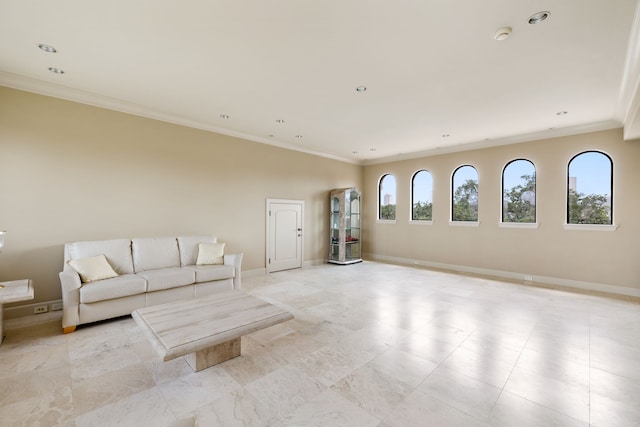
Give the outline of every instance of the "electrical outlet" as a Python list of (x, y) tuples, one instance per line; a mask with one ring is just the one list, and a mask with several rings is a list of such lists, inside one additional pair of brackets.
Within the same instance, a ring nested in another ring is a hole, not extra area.
[(34, 314), (39, 314), (48, 312), (48, 306), (46, 305), (41, 305), (43, 306), (38, 306), (34, 307)]
[(526, 281), (532, 282), (533, 280), (533, 276), (531, 275), (525, 275), (524, 278), (525, 282)]
[(64, 309), (63, 308), (63, 304), (60, 302), (56, 302), (58, 303), (52, 303), (50, 306), (51, 311), (56, 311)]

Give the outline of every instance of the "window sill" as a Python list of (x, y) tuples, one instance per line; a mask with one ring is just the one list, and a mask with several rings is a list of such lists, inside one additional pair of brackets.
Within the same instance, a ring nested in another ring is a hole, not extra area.
[(471, 227), (479, 227), (480, 223), (479, 221), (449, 221), (449, 225), (452, 226)]
[(384, 220), (378, 219), (376, 222), (380, 224), (396, 224), (397, 220)]
[(528, 223), (506, 222), (500, 222), (499, 225), (500, 228), (505, 228), (526, 229), (538, 229), (539, 227), (539, 223)]
[(588, 224), (564, 224), (563, 227), (565, 230), (580, 231), (601, 231), (612, 232), (617, 230), (618, 225), (589, 224)]
[(433, 225), (433, 221), (431, 220), (411, 220), (410, 219), (409, 224), (416, 225)]

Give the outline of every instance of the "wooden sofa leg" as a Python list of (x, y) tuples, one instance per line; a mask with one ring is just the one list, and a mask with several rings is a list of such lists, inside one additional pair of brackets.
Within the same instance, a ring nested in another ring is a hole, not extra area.
[(64, 327), (63, 330), (64, 334), (68, 334), (74, 332), (76, 328), (75, 324), (74, 326)]

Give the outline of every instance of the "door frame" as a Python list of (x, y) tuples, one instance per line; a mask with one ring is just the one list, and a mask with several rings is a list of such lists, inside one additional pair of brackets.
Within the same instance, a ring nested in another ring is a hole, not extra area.
[(302, 230), (301, 235), (301, 269), (304, 265), (304, 252), (305, 230), (304, 212), (305, 212), (305, 200), (289, 199), (284, 199), (266, 198), (265, 223), (266, 235), (265, 244), (265, 259), (266, 273), (270, 273), (271, 271), (269, 260), (270, 256), (270, 246), (272, 234), (272, 231), (270, 227), (270, 213), (272, 204), (297, 204), (301, 206), (301, 226)]

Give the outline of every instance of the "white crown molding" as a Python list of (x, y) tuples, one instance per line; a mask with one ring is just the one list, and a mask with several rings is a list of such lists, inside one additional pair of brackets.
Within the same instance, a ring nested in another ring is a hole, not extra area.
[[(0, 86), (16, 89), (124, 113), (206, 131), (273, 146), (351, 164), (364, 166), (445, 154), (500, 146), (606, 130), (621, 128), (623, 123), (613, 120), (570, 127), (559, 128), (489, 140), (474, 142), (375, 159), (359, 160), (344, 158), (269, 139), (238, 132), (154, 110), (148, 107), (105, 96), (36, 79), (0, 71)], [(625, 139), (640, 138), (640, 67), (640, 60), (635, 68), (638, 73), (635, 80), (636, 95), (633, 103), (636, 112), (634, 116), (637, 131), (629, 137), (626, 132), (632, 128), (631, 124), (625, 126)], [(640, 43), (634, 43), (640, 53)], [(626, 77), (624, 81), (630, 81), (630, 77)], [(634, 24), (634, 30), (640, 26)], [(640, 20), (637, 12), (635, 17)]]
[(616, 117), (622, 121), (624, 129), (622, 137), (626, 140), (631, 140), (640, 138), (640, 3), (637, 4), (630, 33), (625, 64), (621, 81), (618, 105), (616, 109)]
[(438, 148), (383, 158), (366, 160), (361, 163), (364, 165), (372, 165), (419, 158), (424, 157), (429, 157), (458, 152), (474, 150), (521, 143), (555, 138), (621, 128), (622, 124), (614, 119), (600, 122), (568, 127), (549, 129), (543, 131), (511, 136), (502, 138), (469, 143), (452, 146)]
[(68, 87), (27, 77), (0, 71), (0, 85), (15, 89), (52, 97), (142, 117), (220, 134), (285, 149), (352, 164), (361, 164), (357, 161), (311, 150), (270, 139), (258, 137), (243, 133), (234, 131), (181, 117), (160, 112), (148, 107), (78, 89)]

